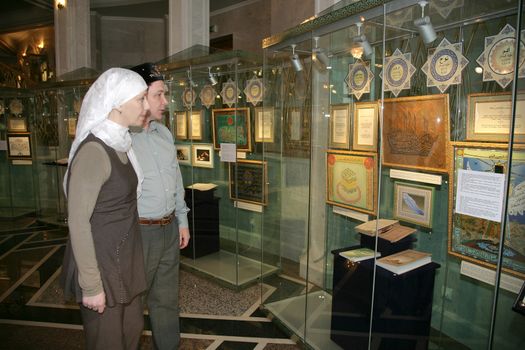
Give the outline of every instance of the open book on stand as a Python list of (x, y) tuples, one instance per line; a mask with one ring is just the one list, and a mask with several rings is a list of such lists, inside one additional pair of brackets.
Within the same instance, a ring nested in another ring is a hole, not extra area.
[(355, 227), (355, 230), (360, 233), (370, 236), (375, 236), (377, 228), (378, 237), (386, 240), (393, 243), (398, 241), (408, 236), (416, 231), (416, 229), (410, 227), (402, 226), (397, 220), (385, 219), (379, 219), (366, 222)]
[(409, 249), (377, 260), (377, 265), (394, 273), (399, 275), (417, 268), (421, 266), (425, 265), (431, 262), (431, 254), (429, 253), (422, 252)]
[[(370, 249), (366, 248), (356, 248), (358, 249), (347, 250), (349, 251), (344, 251), (339, 253), (340, 255), (341, 256), (353, 262), (358, 262), (364, 260), (366, 260), (374, 257), (374, 251)], [(380, 257), (382, 253), (378, 252), (375, 255), (375, 256)]]

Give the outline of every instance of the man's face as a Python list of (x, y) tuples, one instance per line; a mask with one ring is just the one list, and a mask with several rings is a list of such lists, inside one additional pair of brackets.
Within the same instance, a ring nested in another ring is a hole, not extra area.
[(159, 121), (162, 119), (164, 112), (168, 102), (165, 96), (166, 90), (164, 82), (160, 80), (154, 82), (149, 85), (147, 96), (147, 100), (150, 108), (149, 111), (150, 112), (149, 119)]

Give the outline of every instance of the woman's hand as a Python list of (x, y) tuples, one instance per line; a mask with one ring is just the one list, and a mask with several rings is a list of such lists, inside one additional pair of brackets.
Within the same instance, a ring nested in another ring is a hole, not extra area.
[(82, 298), (82, 302), (83, 306), (87, 308), (97, 312), (101, 314), (103, 313), (106, 306), (106, 299), (105, 294), (106, 293), (102, 292), (94, 296), (88, 296), (90, 297), (84, 296)]

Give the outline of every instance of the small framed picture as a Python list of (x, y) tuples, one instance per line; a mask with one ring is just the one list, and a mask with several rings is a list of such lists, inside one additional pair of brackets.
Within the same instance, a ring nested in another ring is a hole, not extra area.
[(255, 109), (255, 142), (266, 142), (270, 143), (274, 142), (274, 108), (265, 108), (259, 107)]
[(353, 138), (352, 136), (353, 143), (352, 150), (377, 152), (378, 134), (378, 102), (360, 102), (354, 104), (353, 123)]
[(9, 132), (27, 132), (27, 122), (25, 118), (22, 118), (12, 117), (7, 119), (7, 128)]
[(191, 164), (196, 167), (214, 168), (214, 153), (212, 144), (193, 144), (192, 149)]
[(31, 159), (32, 157), (30, 137), (30, 133), (18, 133), (14, 134), (7, 134), (8, 158), (13, 159)]
[(186, 112), (184, 111), (179, 111), (174, 113), (175, 115), (175, 122), (176, 128), (175, 135), (175, 139), (181, 140), (185, 140), (188, 138), (187, 127), (187, 121)]
[(432, 227), (433, 211), (434, 188), (430, 186), (415, 185), (401, 182), (394, 182), (394, 210), (393, 217), (396, 219), (416, 224), (422, 226), (430, 228)]
[(189, 126), (188, 134), (188, 138), (191, 140), (202, 140), (202, 133), (203, 115), (202, 117), (203, 112), (198, 110), (191, 110), (193, 111), (188, 111), (188, 128)]
[(184, 165), (191, 165), (191, 149), (190, 145), (186, 145), (178, 144), (176, 145), (177, 159), (179, 164)]
[(338, 148), (349, 149), (350, 143), (350, 124), (349, 109), (348, 104), (342, 104), (338, 105), (331, 105), (330, 122), (330, 133), (329, 146), (332, 148)]

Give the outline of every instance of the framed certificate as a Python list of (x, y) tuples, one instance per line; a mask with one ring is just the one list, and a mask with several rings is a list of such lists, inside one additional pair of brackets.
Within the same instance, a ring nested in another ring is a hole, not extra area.
[(236, 143), (238, 151), (251, 151), (250, 114), (249, 108), (227, 108), (225, 109), (216, 109), (212, 110), (213, 135), (214, 145), (215, 149), (220, 150), (220, 143)]
[(7, 119), (7, 128), (9, 132), (27, 132), (27, 122), (25, 118), (13, 117)]
[(366, 213), (375, 215), (376, 211), (377, 185), (377, 161), (375, 153), (353, 152), (329, 150), (327, 153), (327, 203)]
[(203, 122), (202, 111), (192, 110), (193, 111), (188, 111), (188, 115), (189, 121), (188, 120), (189, 129), (188, 138), (192, 140), (202, 140), (202, 124)]
[(274, 108), (265, 108), (259, 107), (255, 109), (255, 142), (266, 142), (270, 143), (274, 142)]
[(229, 186), (230, 198), (233, 200), (263, 205), (267, 205), (268, 201), (267, 194), (268, 194), (267, 183), (267, 163), (264, 161), (242, 160), (237, 160), (237, 163), (230, 163), (229, 174)]
[[(512, 107), (511, 93), (501, 93), (499, 94), (472, 94), (468, 96), (468, 110), (466, 128), (466, 140), (471, 141), (481, 141), (508, 142), (509, 138)], [(514, 140), (518, 142), (525, 142), (525, 94), (519, 94), (517, 98), (515, 112), (515, 121)]]
[(180, 140), (184, 140), (188, 138), (187, 125), (187, 119), (186, 112), (182, 111), (181, 111), (173, 113), (175, 114), (175, 123), (176, 129), (175, 134), (175, 138)]
[(15, 134), (7, 134), (7, 138), (8, 158), (13, 159), (31, 159), (32, 157), (30, 135), (30, 133), (17, 133)]
[(334, 148), (338, 148), (349, 149), (350, 143), (350, 123), (349, 108), (348, 104), (341, 104), (337, 105), (332, 105), (330, 115), (330, 130), (329, 147)]
[(77, 121), (77, 117), (69, 117), (67, 121), (68, 136), (72, 138), (74, 138), (76, 134)]
[(353, 135), (352, 139), (353, 141), (352, 146), (353, 150), (377, 152), (378, 134), (378, 102), (363, 102), (354, 104), (353, 123)]

